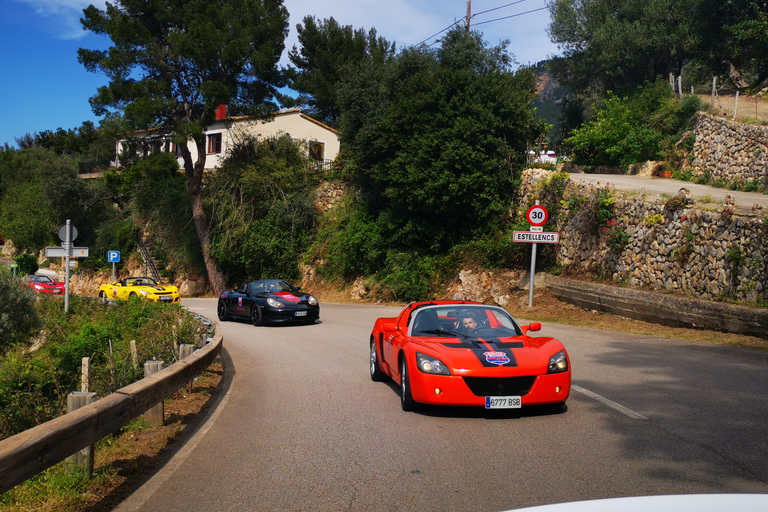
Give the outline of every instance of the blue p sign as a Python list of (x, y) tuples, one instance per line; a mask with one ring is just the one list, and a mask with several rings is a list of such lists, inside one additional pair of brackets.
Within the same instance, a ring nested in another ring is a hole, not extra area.
[(120, 262), (120, 252), (118, 251), (108, 251), (108, 262), (114, 263), (119, 262)]

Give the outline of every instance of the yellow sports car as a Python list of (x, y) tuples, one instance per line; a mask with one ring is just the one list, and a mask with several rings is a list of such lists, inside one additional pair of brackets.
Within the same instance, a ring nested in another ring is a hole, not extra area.
[(98, 294), (99, 299), (105, 302), (109, 300), (115, 300), (117, 299), (126, 300), (134, 297), (166, 303), (179, 303), (180, 299), (179, 289), (175, 286), (165, 285), (160, 285), (152, 277), (129, 277), (118, 281), (100, 286)]

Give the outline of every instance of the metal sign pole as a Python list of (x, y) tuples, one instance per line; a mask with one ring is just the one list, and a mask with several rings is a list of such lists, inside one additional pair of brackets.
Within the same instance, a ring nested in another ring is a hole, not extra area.
[[(529, 295), (528, 308), (532, 307), (534, 286), (536, 260), (537, 244), (533, 242), (532, 246), (531, 259), (529, 277)], [(540, 203), (537, 199), (534, 205), (539, 205)]]
[(532, 307), (534, 286), (535, 270), (536, 255), (537, 249), (537, 244), (533, 242), (532, 247), (531, 260), (530, 269), (529, 292), (528, 308)]
[(66, 238), (63, 244), (66, 252), (65, 259), (65, 292), (64, 311), (68, 312), (69, 296), (69, 274), (70, 258), (72, 250), (72, 236), (70, 220), (67, 218), (66, 225)]

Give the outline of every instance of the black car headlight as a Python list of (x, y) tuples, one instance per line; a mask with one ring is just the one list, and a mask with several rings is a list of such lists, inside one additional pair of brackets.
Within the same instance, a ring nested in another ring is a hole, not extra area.
[(568, 362), (565, 350), (561, 350), (550, 358), (547, 373), (549, 374), (556, 373), (560, 373), (564, 372), (568, 370)]
[(416, 353), (417, 359), (417, 366), (421, 372), (430, 374), (451, 375), (450, 371), (443, 362), (436, 358), (418, 352)]
[(319, 304), (318, 303), (317, 299), (313, 296), (310, 295), (307, 300), (309, 305), (311, 306), (315, 306)]
[(275, 308), (282, 308), (284, 307), (283, 303), (280, 302), (270, 297), (267, 300), (268, 305)]

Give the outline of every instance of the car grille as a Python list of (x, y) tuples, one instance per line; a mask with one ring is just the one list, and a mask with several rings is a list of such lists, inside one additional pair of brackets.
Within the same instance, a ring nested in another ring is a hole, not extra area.
[(524, 376), (522, 377), (492, 378), (478, 377), (464, 377), (463, 379), (473, 394), (477, 396), (523, 396), (527, 394), (535, 381), (537, 376)]

